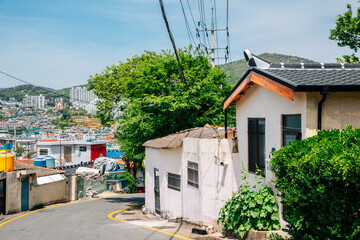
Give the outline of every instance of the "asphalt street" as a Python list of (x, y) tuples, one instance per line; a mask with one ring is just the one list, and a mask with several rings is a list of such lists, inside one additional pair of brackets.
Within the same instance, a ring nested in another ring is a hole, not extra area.
[(109, 240), (123, 239), (126, 240), (139, 239), (148, 240), (179, 239), (179, 238), (149, 229), (123, 222), (116, 221), (107, 217), (107, 215), (117, 210), (139, 203), (144, 202), (144, 194), (137, 194), (111, 198), (106, 198), (93, 201), (84, 202), (47, 209), (35, 212), (10, 222), (0, 227), (0, 239), (13, 240), (25, 239), (28, 240), (79, 240), (83, 239), (90, 240), (96, 239)]

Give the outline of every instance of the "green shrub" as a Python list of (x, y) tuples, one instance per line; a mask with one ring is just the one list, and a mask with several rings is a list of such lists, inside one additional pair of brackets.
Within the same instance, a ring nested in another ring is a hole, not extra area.
[(135, 181), (134, 177), (131, 173), (127, 172), (123, 173), (118, 176), (120, 180), (121, 179), (128, 179), (129, 187), (131, 193), (134, 193), (135, 191)]
[(284, 207), (284, 218), (289, 224), (289, 233), (296, 239), (320, 239), (324, 240), (345, 239), (360, 239), (359, 227), (360, 221), (360, 129), (352, 130), (350, 126), (343, 130), (320, 131), (318, 135), (301, 141), (296, 141), (274, 153), (271, 163), (272, 169), (277, 177), (276, 187), (281, 193), (282, 203)]
[(276, 233), (271, 233), (270, 235), (266, 237), (266, 240), (289, 240), (289, 238), (287, 237), (282, 237), (280, 234)]
[(220, 211), (219, 216), (218, 223), (220, 222), (223, 224), (225, 231), (230, 231), (239, 234), (242, 239), (248, 230), (261, 230), (265, 231), (270, 230), (279, 230), (281, 227), (279, 221), (278, 206), (270, 188), (260, 184), (262, 181), (257, 180), (254, 186), (250, 186), (249, 182), (246, 179), (248, 174), (246, 173), (243, 178), (245, 181), (233, 195), (231, 199), (228, 200)]

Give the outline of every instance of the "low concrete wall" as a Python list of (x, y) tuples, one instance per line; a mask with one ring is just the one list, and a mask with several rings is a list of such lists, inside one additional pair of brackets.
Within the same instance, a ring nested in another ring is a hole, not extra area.
[(6, 186), (6, 214), (16, 213), (21, 211), (21, 183), (20, 179), (17, 178), (17, 172), (9, 172), (7, 173)]
[(77, 198), (81, 198), (85, 197), (86, 193), (86, 190), (90, 187), (94, 187), (96, 190), (98, 194), (99, 194), (107, 190), (107, 182), (105, 178), (97, 179), (83, 178), (79, 177), (78, 179), (77, 177)]
[(45, 205), (53, 204), (54, 203), (65, 202), (68, 200), (67, 185), (66, 179), (61, 181), (46, 184), (40, 185), (31, 186), (30, 194), (29, 199), (29, 206), (31, 210), (35, 205), (42, 203)]

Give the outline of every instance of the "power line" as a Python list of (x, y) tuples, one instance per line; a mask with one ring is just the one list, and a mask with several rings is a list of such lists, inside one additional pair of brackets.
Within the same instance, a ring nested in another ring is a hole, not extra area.
[[(14, 76), (4, 72), (0, 70), (0, 73), (11, 78), (26, 84), (43, 89), (43, 90), (57, 94), (57, 95), (66, 99), (69, 99), (69, 97), (65, 95), (49, 89), (49, 88), (43, 86), (32, 84), (34, 83), (29, 82)], [(79, 102), (88, 103), (88, 102), (81, 100), (73, 98), (74, 100)]]
[(186, 85), (186, 81), (182, 66), (179, 58), (178, 55), (174, 39), (169, 26), (166, 16), (164, 7), (163, 2), (162, 0), (159, 0), (160, 6), (167, 30), (173, 47), (178, 63), (183, 79), (183, 80)]
[(189, 39), (191, 44), (192, 44), (192, 40), (194, 44), (195, 47), (196, 45), (196, 43), (191, 32), (191, 31), (186, 15), (183, 5), (182, 0), (180, 0), (181, 5), (184, 18), (186, 27), (187, 29)]

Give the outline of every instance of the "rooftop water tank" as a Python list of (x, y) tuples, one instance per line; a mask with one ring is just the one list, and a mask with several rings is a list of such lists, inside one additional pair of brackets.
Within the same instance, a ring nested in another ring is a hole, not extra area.
[(37, 157), (34, 161), (34, 166), (46, 168), (46, 159), (45, 161), (44, 157)]
[(47, 168), (51, 168), (55, 167), (55, 158), (50, 156), (45, 156), (44, 159), (46, 162), (46, 166)]
[(10, 172), (14, 171), (14, 155), (11, 154), (3, 151), (1, 152), (0, 153), (0, 171), (5, 171)]

